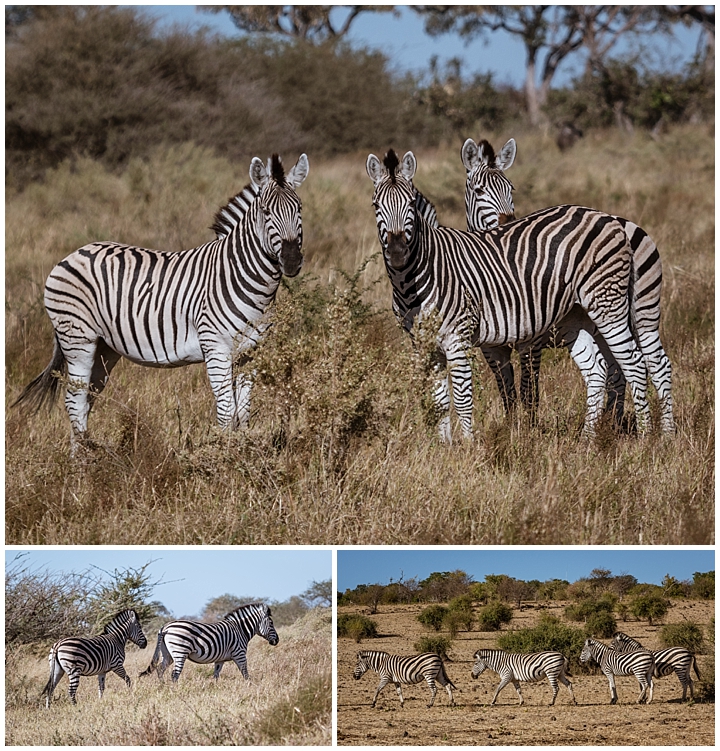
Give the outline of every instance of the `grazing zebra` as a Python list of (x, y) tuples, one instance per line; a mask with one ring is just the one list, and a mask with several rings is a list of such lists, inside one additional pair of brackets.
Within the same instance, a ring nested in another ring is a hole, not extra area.
[(618, 699), (614, 679), (614, 675), (634, 675), (640, 684), (641, 691), (636, 703), (641, 703), (644, 699), (648, 704), (652, 701), (653, 693), (653, 683), (654, 661), (653, 653), (649, 651), (636, 651), (628, 653), (619, 653), (604, 644), (588, 637), (585, 642), (580, 657), (580, 662), (595, 661), (609, 680), (611, 699), (610, 704), (616, 704)]
[(112, 369), (123, 356), (139, 364), (157, 367), (172, 367), (204, 362), (216, 401), (217, 421), (222, 428), (236, 428), (249, 420), (250, 379), (234, 372), (234, 360), (254, 346), (268, 325), (263, 316), (273, 301), (282, 275), (297, 276), (303, 264), (301, 206), (296, 190), (308, 175), (309, 163), (304, 153), (286, 176), (280, 158), (275, 153), (266, 166), (256, 156), (250, 164), (250, 184), (215, 215), (216, 240), (192, 249), (179, 252), (153, 251), (112, 242), (92, 242), (69, 255), (51, 271), (45, 286), (45, 305), (55, 330), (54, 352), (49, 366), (27, 386), (15, 403), (40, 408), (46, 400), (53, 406), (62, 380), (68, 382), (65, 403), (72, 427), (71, 442), (74, 451), (86, 436), (88, 416), (96, 396), (104, 389)]
[[(695, 671), (697, 678), (701, 678), (697, 665), (695, 655), (687, 649), (680, 647), (671, 647), (665, 649), (652, 651), (655, 663), (654, 677), (661, 678), (676, 673), (683, 690), (682, 701), (686, 700), (687, 691), (689, 687), (691, 700), (694, 698), (694, 684), (690, 676), (691, 666)], [(610, 647), (621, 653), (633, 652), (646, 649), (639, 642), (622, 632), (616, 632)]]
[[(534, 340), (564, 318), (578, 300), (603, 335), (630, 384), (640, 433), (646, 430), (649, 420), (645, 366), (630, 329), (631, 299), (627, 296), (633, 256), (623, 228), (611, 215), (579, 206), (555, 206), (485, 233), (471, 233), (430, 225), (416, 206), (416, 192), (412, 180), (418, 166), (412, 151), (405, 154), (401, 164), (392, 149), (382, 162), (374, 155), (368, 155), (366, 169), (374, 184), (373, 204), (387, 272), (393, 287), (393, 311), (409, 333), (416, 319), (437, 310), (440, 322), (437, 349), (451, 371), (454, 404), (464, 436), (472, 436), (472, 377), (467, 351), (470, 346), (495, 346)], [(442, 415), (439, 427), (441, 439), (450, 441), (449, 405), (436, 394), (436, 404)], [(602, 406), (597, 403), (586, 419), (589, 432), (593, 430)]]
[(270, 607), (263, 603), (250, 603), (233, 610), (216, 623), (209, 624), (186, 620), (179, 620), (168, 623), (159, 630), (156, 649), (150, 665), (140, 676), (148, 675), (156, 669), (160, 680), (171, 662), (175, 663), (171, 681), (177, 682), (187, 659), (198, 664), (214, 663), (214, 679), (218, 679), (224, 663), (231, 660), (235, 663), (245, 679), (249, 680), (247, 665), (247, 647), (253, 636), (258, 635), (266, 639), (271, 646), (278, 645), (279, 639), (272, 620)]
[(502, 650), (482, 649), (474, 653), (475, 664), (472, 670), (472, 676), (474, 680), (489, 667), (501, 677), (501, 681), (496, 690), (491, 704), (494, 705), (500, 692), (508, 683), (512, 683), (520, 699), (520, 706), (524, 703), (519, 682), (539, 682), (546, 676), (554, 693), (549, 706), (554, 705), (559, 688), (558, 681), (568, 687), (573, 703), (577, 703), (574, 696), (571, 682), (566, 677), (569, 673), (569, 662), (560, 652), (550, 651), (527, 654), (508, 653)]
[(433, 706), (437, 691), (435, 683), (444, 686), (450, 698), (450, 705), (454, 704), (452, 689), (456, 688), (446, 673), (442, 659), (435, 653), (427, 653), (410, 656), (403, 656), (391, 655), (383, 651), (362, 650), (357, 653), (357, 663), (353, 673), (354, 680), (359, 680), (370, 668), (379, 674), (380, 680), (372, 702), (372, 707), (375, 707), (378, 696), (382, 689), (389, 683), (394, 683), (401, 705), (405, 704), (400, 684), (414, 684), (425, 680), (430, 688), (432, 696), (427, 708)]
[(125, 648), (128, 639), (142, 649), (148, 646), (136, 610), (122, 610), (104, 628), (102, 635), (91, 637), (69, 637), (60, 640), (53, 645), (49, 653), (50, 677), (41, 695), (46, 695), (46, 708), (49, 708), (53, 693), (63, 674), (67, 672), (69, 679), (69, 696), (73, 704), (77, 704), (76, 695), (81, 676), (98, 676), (99, 697), (102, 698), (105, 686), (105, 673), (112, 671), (125, 680), (127, 686), (131, 686), (131, 680), (124, 670)]
[[(519, 347), (521, 366), (520, 398), (535, 423), (538, 394), (541, 353), (544, 347), (561, 345), (566, 347), (579, 367), (591, 395), (596, 393), (594, 388), (604, 369), (599, 357), (607, 362), (607, 408), (618, 425), (622, 423), (624, 408), (625, 380), (619, 366), (596, 327), (580, 306), (575, 306), (571, 314), (540, 339)], [(662, 266), (657, 246), (642, 228), (624, 218), (615, 216), (626, 232), (632, 250), (634, 275), (630, 289), (635, 298), (633, 327), (648, 369), (662, 404), (661, 425), (663, 432), (673, 433), (675, 429), (671, 389), (671, 366), (659, 339), (660, 299), (662, 284)], [(513, 185), (503, 174), (513, 163), (516, 151), (514, 139), (510, 139), (496, 158), (492, 145), (483, 139), (478, 145), (469, 137), (462, 146), (461, 155), (466, 172), (465, 206), (468, 231), (483, 231), (505, 223), (508, 217), (514, 218)], [(510, 347), (504, 346), (483, 352), (495, 376), (506, 412), (513, 406), (516, 398)]]

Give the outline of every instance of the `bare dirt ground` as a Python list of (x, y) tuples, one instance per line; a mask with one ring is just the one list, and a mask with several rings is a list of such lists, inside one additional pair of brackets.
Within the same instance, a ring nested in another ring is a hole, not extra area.
[[(350, 639), (338, 638), (338, 745), (715, 745), (714, 704), (682, 704), (682, 689), (675, 675), (656, 680), (652, 704), (636, 705), (639, 687), (634, 677), (616, 677), (619, 704), (610, 706), (608, 680), (602, 675), (575, 675), (571, 678), (578, 707), (570, 704), (568, 691), (562, 685), (554, 707), (550, 707), (551, 690), (547, 682), (520, 685), (526, 703), (521, 707), (512, 685), (504, 687), (495, 706), (489, 705), (500, 678), (488, 670), (476, 680), (471, 679), (472, 655), (478, 648), (496, 648), (496, 633), (460, 632), (452, 647), (446, 671), (457, 688), (454, 707), (450, 706), (446, 691), (440, 687), (433, 708), (426, 707), (431, 695), (426, 683), (403, 686), (405, 705), (402, 709), (393, 685), (387, 686), (380, 695), (375, 710), (370, 706), (378, 682), (376, 672), (367, 672), (359, 682), (351, 677), (358, 649), (376, 649), (398, 654), (414, 654), (413, 644), (427, 632), (415, 618), (425, 605), (381, 606), (378, 614), (372, 616), (382, 637), (357, 643)], [(664, 622), (691, 620), (705, 626), (714, 614), (714, 602), (679, 602), (670, 610)], [(617, 627), (652, 649), (660, 649), (659, 626), (619, 621)], [(520, 612), (516, 608), (510, 628), (533, 627), (541, 611), (531, 608)], [(560, 616), (566, 603), (554, 603), (548, 610)], [(361, 608), (341, 607), (338, 612), (361, 612)], [(697, 657), (701, 674), (706, 656)]]

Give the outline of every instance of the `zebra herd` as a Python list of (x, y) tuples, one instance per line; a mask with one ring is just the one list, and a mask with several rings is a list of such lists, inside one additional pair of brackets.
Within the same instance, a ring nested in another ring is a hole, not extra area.
[[(581, 663), (595, 661), (609, 681), (611, 704), (616, 704), (618, 700), (614, 676), (636, 676), (641, 690), (636, 703), (651, 703), (653, 696), (653, 679), (676, 673), (683, 689), (683, 702), (689, 687), (691, 699), (694, 695), (690, 671), (691, 665), (700, 679), (695, 656), (686, 649), (677, 647), (653, 652), (645, 649), (640, 643), (621, 632), (616, 632), (610, 646), (591, 638), (586, 639), (579, 658)], [(511, 653), (496, 649), (480, 649), (475, 652), (471, 677), (476, 680), (486, 669), (494, 670), (501, 678), (490, 705), (495, 705), (499, 694), (506, 685), (512, 683), (518, 695), (520, 705), (525, 704), (520, 687), (520, 682), (540, 682), (546, 677), (552, 690), (550, 706), (554, 706), (561, 682), (568, 689), (572, 703), (577, 705), (569, 675), (569, 661), (561, 652), (547, 651), (535, 653)], [(434, 653), (406, 656), (391, 655), (384, 651), (362, 650), (357, 653), (357, 661), (352, 677), (358, 681), (370, 668), (378, 673), (380, 679), (371, 706), (376, 707), (378, 695), (387, 684), (394, 683), (402, 707), (404, 700), (400, 684), (412, 684), (426, 681), (431, 691), (431, 699), (427, 706), (432, 708), (436, 695), (436, 682), (447, 689), (451, 706), (455, 704), (452, 689), (457, 689), (448, 676), (441, 658)]]
[[(413, 184), (418, 162), (411, 151), (400, 159), (391, 149), (382, 161), (371, 153), (365, 167), (373, 183), (373, 203), (385, 267), (392, 286), (394, 314), (410, 335), (433, 312), (439, 315), (437, 380), (434, 393), (441, 440), (451, 442), (450, 406), (452, 401), (464, 437), (473, 436), (473, 390), (469, 349), (479, 346), (494, 373), (505, 409), (509, 412), (517, 402), (510, 354), (516, 348), (521, 356), (520, 399), (535, 420), (541, 352), (546, 346), (566, 346), (584, 378), (588, 397), (583, 432), (591, 437), (605, 408), (622, 423), (626, 384), (632, 394), (638, 433), (647, 432), (650, 420), (647, 392), (648, 374), (660, 399), (662, 432), (674, 433), (670, 364), (658, 334), (662, 272), (658, 248), (640, 227), (622, 218), (577, 205), (554, 206), (515, 220), (512, 185), (504, 173), (513, 163), (517, 146), (512, 138), (496, 156), (488, 141), (467, 140), (460, 151), (467, 175), (465, 193), (467, 232), (440, 226), (434, 207)], [(54, 353), (46, 369), (27, 386), (15, 403), (36, 407), (53, 403), (61, 386), (65, 384), (73, 453), (86, 440), (89, 411), (121, 356), (143, 365), (168, 368), (204, 361), (216, 402), (218, 425), (232, 429), (248, 424), (252, 378), (238, 369), (270, 325), (266, 314), (275, 297), (282, 276), (297, 276), (303, 264), (301, 202), (296, 191), (308, 175), (309, 163), (304, 153), (287, 175), (277, 153), (265, 164), (256, 157), (250, 162), (250, 184), (218, 211), (213, 226), (217, 239), (193, 249), (174, 253), (149, 250), (111, 242), (90, 243), (68, 256), (51, 271), (45, 286), (45, 305), (55, 331)]]
[[(176, 620), (164, 625), (158, 632), (157, 646), (149, 667), (139, 675), (146, 676), (156, 670), (160, 680), (170, 663), (175, 663), (171, 681), (177, 682), (187, 659), (197, 664), (214, 664), (213, 678), (217, 680), (224, 663), (231, 660), (235, 663), (245, 679), (249, 680), (246, 655), (249, 642), (257, 634), (274, 646), (280, 641), (273, 623), (270, 607), (263, 603), (249, 603), (233, 610), (216, 623), (207, 624), (190, 620)], [(98, 676), (99, 695), (102, 699), (107, 672), (114, 672), (126, 681), (128, 688), (132, 683), (124, 668), (125, 646), (129, 640), (142, 649), (148, 645), (136, 610), (122, 610), (105, 627), (102, 635), (91, 637), (71, 637), (62, 639), (53, 645), (49, 654), (50, 678), (42, 693), (46, 698), (46, 707), (49, 708), (53, 693), (63, 674), (68, 673), (70, 701), (76, 705), (76, 694), (81, 676)]]

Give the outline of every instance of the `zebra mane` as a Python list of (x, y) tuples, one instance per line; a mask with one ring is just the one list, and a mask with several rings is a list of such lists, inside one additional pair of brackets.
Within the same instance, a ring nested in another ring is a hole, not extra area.
[[(210, 228), (216, 233), (217, 239), (222, 239), (230, 235), (239, 224), (246, 214), (254, 200), (256, 199), (260, 191), (256, 186), (251, 183), (243, 188), (241, 192), (232, 197), (225, 206), (218, 210), (214, 218), (214, 222)], [(284, 171), (282, 180), (284, 181)], [(279, 169), (282, 170), (282, 164)]]
[(496, 169), (496, 155), (492, 146), (486, 139), (482, 139), (478, 144), (478, 151), (482, 150), (487, 159), (487, 167), (491, 169)]
[(127, 609), (117, 612), (104, 627), (103, 630), (103, 635), (111, 633), (110, 626), (116, 623), (116, 622), (122, 615), (131, 613), (135, 615), (135, 619), (139, 622), (139, 617), (136, 610), (132, 609)]
[(383, 160), (383, 163), (387, 170), (392, 184), (396, 184), (397, 169), (399, 165), (399, 160), (392, 147), (386, 154)]
[(417, 213), (423, 218), (430, 227), (435, 228), (440, 227), (435, 207), (425, 195), (415, 188), (415, 205)]
[(273, 178), (282, 188), (286, 183), (284, 169), (278, 153), (273, 153), (271, 159), (271, 174)]
[(254, 602), (250, 603), (247, 603), (236, 608), (223, 616), (222, 617), (222, 621), (231, 618), (235, 614), (241, 611), (248, 610), (246, 609), (261, 607), (266, 609), (269, 615), (270, 613), (270, 608), (265, 603), (261, 602)]

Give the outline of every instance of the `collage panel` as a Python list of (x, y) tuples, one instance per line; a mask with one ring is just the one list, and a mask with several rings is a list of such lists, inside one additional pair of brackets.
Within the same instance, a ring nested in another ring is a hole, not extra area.
[(332, 551), (307, 549), (138, 549), (92, 550), (32, 548), (6, 551), (5, 636), (6, 642), (5, 743), (12, 746), (91, 745), (127, 746), (168, 745), (330, 745), (332, 741)]
[(575, 746), (713, 745), (715, 734), (714, 687), (715, 682), (714, 551), (677, 549), (447, 549), (339, 550), (337, 554), (337, 745), (342, 746), (468, 746), (482, 745)]

